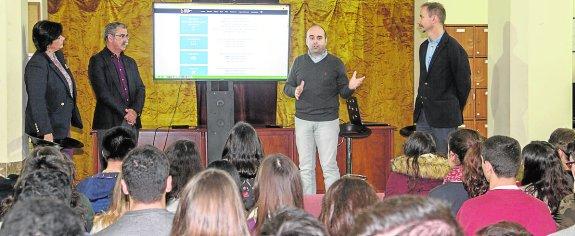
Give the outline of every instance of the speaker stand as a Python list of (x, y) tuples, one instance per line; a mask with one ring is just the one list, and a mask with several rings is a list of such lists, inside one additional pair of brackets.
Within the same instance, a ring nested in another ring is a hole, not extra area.
[(234, 96), (233, 81), (209, 81), (206, 83), (207, 118), (207, 156), (208, 164), (213, 161), (221, 159), (223, 147), (227, 138), (227, 134), (234, 124)]

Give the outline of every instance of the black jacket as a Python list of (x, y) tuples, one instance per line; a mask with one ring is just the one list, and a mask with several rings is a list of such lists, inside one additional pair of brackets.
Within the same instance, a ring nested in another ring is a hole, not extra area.
[(414, 122), (416, 122), (422, 110), (425, 112), (427, 122), (430, 126), (438, 128), (451, 128), (459, 126), (463, 123), (463, 118), (462, 113), (470, 91), (471, 83), (470, 77), (471, 73), (467, 54), (460, 44), (445, 31), (438, 46), (435, 51), (430, 63), (428, 72), (425, 65), (425, 57), (429, 41), (427, 40), (421, 44), (419, 49), (420, 71), (418, 94), (415, 101)]
[(58, 51), (54, 54), (70, 76), (72, 81), (73, 98), (70, 94), (70, 90), (65, 77), (57, 67), (51, 60), (45, 52), (36, 52), (28, 62), (25, 69), (24, 78), (28, 99), (25, 114), (25, 132), (30, 135), (41, 138), (46, 134), (52, 133), (55, 139), (62, 139), (69, 136), (70, 129), (70, 125), (79, 128), (83, 128), (79, 111), (76, 104), (76, 86), (72, 74), (67, 65), (62, 52)]
[(121, 87), (114, 63), (112, 61), (112, 53), (109, 49), (105, 48), (90, 58), (88, 73), (91, 85), (94, 91), (97, 102), (94, 113), (92, 130), (103, 129), (107, 129), (121, 125), (124, 120), (125, 110), (130, 108), (135, 110), (138, 115), (135, 126), (141, 128), (140, 116), (143, 109), (145, 98), (145, 87), (141, 79), (135, 60), (122, 53), (120, 56), (124, 66), (128, 82), (129, 94), (129, 103), (126, 103), (123, 99), (120, 91)]

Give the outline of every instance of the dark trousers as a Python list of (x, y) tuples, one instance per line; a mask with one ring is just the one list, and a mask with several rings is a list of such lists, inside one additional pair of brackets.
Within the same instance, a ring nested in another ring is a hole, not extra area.
[(448, 135), (453, 131), (457, 129), (457, 127), (449, 128), (438, 128), (430, 126), (427, 121), (425, 115), (424, 111), (422, 110), (416, 122), (416, 131), (421, 132), (428, 133), (432, 135), (436, 143), (437, 153), (439, 154), (446, 155), (448, 151)]

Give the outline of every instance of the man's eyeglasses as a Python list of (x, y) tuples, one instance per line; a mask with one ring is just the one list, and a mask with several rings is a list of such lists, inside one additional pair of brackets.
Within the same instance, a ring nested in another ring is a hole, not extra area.
[(116, 34), (113, 36), (118, 37), (122, 39), (127, 38), (129, 39), (130, 38), (129, 34)]

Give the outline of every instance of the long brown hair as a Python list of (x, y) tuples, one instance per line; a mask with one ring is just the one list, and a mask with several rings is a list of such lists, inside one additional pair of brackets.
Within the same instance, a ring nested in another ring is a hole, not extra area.
[(331, 236), (349, 235), (354, 222), (353, 220), (355, 215), (360, 211), (374, 204), (378, 201), (377, 195), (372, 186), (368, 183), (360, 178), (344, 176), (338, 180), (331, 186), (323, 197), (322, 208), (319, 219), (326, 227)]
[(462, 180), (464, 187), (468, 193), (470, 198), (476, 197), (485, 193), (489, 188), (489, 184), (484, 174), (482, 169), (481, 148), (481, 143), (476, 143), (468, 150), (464, 158), (463, 167), (463, 173)]
[(293, 206), (303, 209), (303, 192), (301, 178), (299, 170), (292, 160), (282, 154), (273, 154), (263, 159), (256, 178), (256, 186), (257, 200), (256, 204), (257, 210), (256, 228), (258, 232), (261, 227), (269, 216), (270, 216), (282, 206)]
[(180, 196), (180, 203), (175, 214), (171, 232), (172, 236), (181, 235), (236, 235), (245, 236), (249, 235), (243, 204), (241, 200), (236, 182), (226, 172), (216, 169), (207, 169), (194, 176), (184, 188)]

